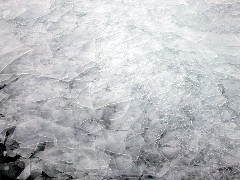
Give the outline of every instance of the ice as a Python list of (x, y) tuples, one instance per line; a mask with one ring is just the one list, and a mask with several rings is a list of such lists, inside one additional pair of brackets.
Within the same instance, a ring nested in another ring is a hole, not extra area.
[(10, 0), (0, 2), (0, 163), (9, 168), (22, 169), (11, 174), (7, 167), (3, 169), (3, 178), (37, 179), (148, 179), (240, 179), (239, 153), (240, 141), (239, 125), (240, 101), (240, 12), (240, 2), (236, 0), (106, 0), (53, 0), (31, 1)]

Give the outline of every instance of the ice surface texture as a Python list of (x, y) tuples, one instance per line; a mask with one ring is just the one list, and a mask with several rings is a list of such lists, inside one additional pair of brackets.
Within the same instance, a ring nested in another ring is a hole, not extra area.
[(9, 175), (9, 163), (2, 161), (1, 170), (6, 176), (23, 179), (77, 179), (84, 180), (115, 179), (119, 180), (156, 179), (176, 180), (183, 179), (240, 179), (240, 35), (240, 0), (61, 0), (0, 0), (0, 127), (2, 148), (1, 157), (18, 157), (16, 161), (24, 163), (24, 170), (19, 174)]

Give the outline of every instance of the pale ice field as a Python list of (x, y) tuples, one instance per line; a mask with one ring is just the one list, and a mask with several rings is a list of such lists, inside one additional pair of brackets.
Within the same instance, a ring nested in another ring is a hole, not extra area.
[(240, 0), (0, 0), (0, 180), (18, 179), (23, 180), (143, 180), (240, 180)]

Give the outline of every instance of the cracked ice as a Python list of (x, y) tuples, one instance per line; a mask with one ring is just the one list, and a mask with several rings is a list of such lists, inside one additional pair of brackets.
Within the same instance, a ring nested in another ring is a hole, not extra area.
[(240, 53), (240, 0), (234, 0), (79, 0), (7, 0), (0, 0), (0, 143), (0, 178), (11, 179), (65, 179), (95, 180), (102, 179), (130, 180), (143, 179), (164, 179), (168, 180), (189, 179), (240, 179)]

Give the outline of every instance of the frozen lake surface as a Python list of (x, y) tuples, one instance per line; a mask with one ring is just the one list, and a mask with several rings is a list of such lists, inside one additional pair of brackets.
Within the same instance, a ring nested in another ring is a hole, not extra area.
[(65, 180), (69, 179), (90, 180), (110, 179), (119, 180), (141, 180), (154, 179), (159, 180), (240, 179), (240, 0), (234, 0), (30, 0), (0, 0), (0, 143), (0, 156), (1, 172), (0, 177), (25, 180), (30, 178), (38, 180), (46, 179)]

